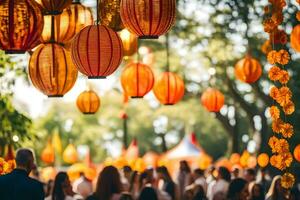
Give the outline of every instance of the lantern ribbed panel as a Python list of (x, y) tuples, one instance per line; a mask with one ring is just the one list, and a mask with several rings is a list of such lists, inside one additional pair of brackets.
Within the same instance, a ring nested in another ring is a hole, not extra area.
[(292, 32), (290, 36), (290, 40), (291, 46), (295, 51), (300, 52), (300, 25), (297, 25), (293, 28)]
[(124, 27), (120, 15), (120, 4), (121, 0), (98, 0), (99, 2), (99, 6), (98, 11), (99, 9), (98, 15), (99, 13), (99, 19), (102, 25), (106, 26), (110, 28), (115, 31), (119, 31), (123, 29)]
[(74, 85), (76, 81), (78, 72), (71, 60), (70, 53), (61, 46), (57, 44), (53, 43), (49, 43), (40, 45), (34, 52), (31, 57), (29, 63), (29, 72), (30, 78), (34, 86), (46, 95), (50, 97), (61, 97), (71, 89)]
[(120, 38), (117, 33), (110, 29), (104, 26), (100, 25), (92, 25), (85, 28), (76, 35), (72, 42), (71, 53), (72, 51), (72, 58), (79, 71), (84, 74), (90, 78), (105, 78), (113, 73), (117, 69), (120, 64), (122, 60), (123, 54), (123, 49), (122, 42)]
[(255, 59), (250, 57), (251, 56), (246, 56), (245, 58), (237, 62), (236, 66), (235, 67), (235, 74), (237, 78), (243, 82), (249, 83), (253, 83), (257, 81), (260, 77), (262, 73), (262, 68), (259, 62)]
[(64, 9), (71, 5), (72, 1), (73, 0), (36, 0), (41, 6), (45, 15), (56, 15), (61, 14)]
[(119, 33), (121, 39), (123, 44), (123, 54), (128, 57), (133, 55), (133, 54), (137, 52), (138, 46), (137, 36), (131, 33), (126, 29), (125, 29), (120, 32)]
[(167, 105), (173, 105), (180, 101), (184, 95), (184, 83), (182, 79), (176, 74), (171, 72), (166, 72), (162, 74), (160, 78), (158, 78), (154, 86), (153, 91), (156, 97), (162, 104)]
[(90, 91), (85, 91), (80, 94), (77, 99), (76, 103), (79, 110), (84, 114), (93, 114), (97, 112), (100, 106), (100, 99), (97, 94), (93, 91), (89, 90)]
[(146, 65), (139, 63), (129, 63), (124, 69), (121, 76), (121, 84), (123, 89), (127, 95), (133, 98), (141, 98), (147, 94), (149, 92), (150, 92), (154, 84), (154, 75), (150, 67)]
[(2, 0), (0, 3), (0, 48), (8, 53), (24, 53), (29, 50), (33, 48), (38, 44), (40, 36), (42, 31), (43, 23), (43, 16), (38, 4), (32, 0)]
[(209, 88), (202, 94), (201, 99), (202, 104), (208, 111), (213, 112), (219, 112), (223, 106), (225, 101), (224, 95), (218, 90), (217, 89)]
[(124, 25), (130, 32), (134, 33), (141, 38), (157, 38), (162, 35), (168, 32), (173, 25), (176, 19), (176, 0), (121, 0), (121, 7), (120, 12), (122, 20)]

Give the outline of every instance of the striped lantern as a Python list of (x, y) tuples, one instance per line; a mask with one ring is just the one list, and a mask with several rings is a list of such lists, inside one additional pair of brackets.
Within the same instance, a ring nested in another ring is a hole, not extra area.
[(219, 90), (211, 88), (208, 88), (208, 89), (204, 91), (201, 97), (201, 101), (203, 106), (210, 112), (219, 112), (223, 106), (225, 101), (225, 100), (224, 96)]
[(93, 114), (97, 112), (100, 106), (100, 99), (97, 94), (93, 91), (92, 90), (88, 90), (81, 93), (78, 97), (76, 103), (79, 110), (84, 114)]
[(235, 68), (235, 74), (238, 79), (243, 82), (248, 83), (253, 83), (255, 82), (261, 77), (262, 73), (262, 69), (261, 65), (258, 60), (257, 60), (253, 58), (249, 55), (247, 55), (247, 56), (236, 63)]
[(64, 9), (71, 5), (72, 4), (72, 0), (35, 0), (41, 5), (44, 15), (58, 15), (62, 13)]

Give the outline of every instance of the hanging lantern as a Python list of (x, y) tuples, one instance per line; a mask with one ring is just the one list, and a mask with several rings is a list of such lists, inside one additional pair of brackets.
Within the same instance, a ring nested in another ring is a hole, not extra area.
[(119, 34), (123, 44), (123, 52), (124, 56), (129, 57), (133, 55), (133, 54), (137, 52), (138, 47), (138, 43), (136, 35), (135, 35), (131, 33), (126, 29), (123, 29)]
[(300, 145), (297, 145), (295, 149), (294, 150), (294, 156), (297, 161), (300, 162)]
[(149, 92), (150, 92), (153, 86), (154, 82), (154, 75), (150, 67), (146, 65), (139, 63), (129, 63), (124, 69), (121, 76), (121, 81), (122, 87), (126, 94), (131, 97), (134, 98), (142, 98)]
[(229, 159), (232, 164), (235, 165), (240, 163), (240, 154), (236, 153), (233, 153), (230, 157), (230, 159)]
[(248, 161), (251, 156), (250, 154), (246, 149), (242, 154), (240, 160), (240, 165), (243, 167), (247, 167), (248, 165)]
[(255, 156), (250, 156), (247, 161), (247, 167), (250, 168), (255, 168), (257, 164), (257, 160)]
[(47, 145), (43, 151), (42, 150), (41, 159), (42, 161), (47, 164), (51, 164), (54, 163), (55, 159), (55, 151), (53, 146), (52, 145), (51, 141), (49, 140), (47, 143)]
[(201, 99), (202, 105), (210, 112), (219, 112), (223, 106), (225, 101), (224, 95), (218, 90), (217, 89), (209, 88), (202, 94)]
[(257, 81), (260, 77), (262, 73), (262, 68), (259, 62), (255, 59), (248, 55), (245, 58), (237, 62), (237, 63), (235, 66), (235, 74), (238, 79), (243, 82), (248, 83), (253, 83)]
[(79, 71), (89, 77), (90, 79), (105, 78), (113, 73), (117, 69), (120, 64), (122, 60), (123, 54), (123, 49), (122, 42), (120, 38), (117, 33), (110, 29), (104, 26), (100, 25), (92, 25), (85, 28), (77, 34), (73, 40), (71, 49), (72, 53), (72, 58)]
[(35, 50), (30, 59), (29, 64), (29, 72), (30, 78), (34, 86), (42, 92), (49, 97), (61, 97), (71, 89), (74, 85), (76, 81), (78, 72), (72, 62), (70, 57), (70, 53), (61, 46), (57, 44), (51, 43), (41, 45)]
[(44, 15), (57, 15), (61, 14), (64, 9), (71, 5), (72, 1), (73, 0), (36, 0), (41, 6), (43, 10)]
[(76, 163), (78, 159), (78, 154), (76, 149), (74, 145), (73, 144), (69, 144), (66, 148), (63, 153), (63, 159), (65, 163), (72, 164)]
[(78, 97), (76, 103), (79, 110), (84, 114), (95, 114), (98, 110), (100, 106), (100, 99), (97, 94), (93, 91), (92, 90), (88, 90), (81, 93)]
[(44, 26), (42, 34), (42, 39), (41, 39), (43, 43), (49, 42), (51, 39), (51, 33), (54, 32), (54, 41), (58, 43), (65, 44), (71, 40), (77, 33), (85, 27), (93, 24), (93, 18), (92, 13), (90, 9), (84, 6), (79, 2), (74, 2), (70, 7), (66, 9), (59, 15), (44, 15)]
[(269, 158), (268, 154), (264, 153), (262, 153), (258, 156), (257, 161), (258, 165), (263, 168), (267, 166), (269, 163)]
[(110, 28), (115, 31), (121, 31), (124, 27), (120, 15), (120, 4), (121, 0), (98, 0), (99, 2), (98, 8), (99, 12), (98, 11), (99, 19), (99, 20), (101, 23), (103, 25)]
[(171, 72), (164, 72), (161, 77), (159, 77), (154, 86), (153, 91), (156, 97), (162, 104), (167, 105), (173, 105), (180, 101), (184, 95), (184, 89), (185, 89), (183, 80), (176, 74)]
[(7, 0), (5, 1), (0, 1), (0, 27), (1, 25), (0, 34), (0, 49), (4, 50), (7, 53), (24, 53), (29, 50), (33, 48), (38, 44), (40, 36), (42, 31), (43, 23), (43, 17), (40, 9), (38, 4), (33, 0)]
[(293, 29), (291, 34), (290, 37), (291, 46), (295, 51), (300, 52), (300, 38), (299, 40), (300, 36), (300, 25), (296, 25)]
[(134, 33), (142, 39), (156, 39), (160, 36), (168, 32), (175, 22), (176, 14), (176, 0), (169, 0), (159, 1), (151, 0), (147, 1), (141, 0), (121, 0), (121, 5), (120, 12), (123, 23), (130, 32)]

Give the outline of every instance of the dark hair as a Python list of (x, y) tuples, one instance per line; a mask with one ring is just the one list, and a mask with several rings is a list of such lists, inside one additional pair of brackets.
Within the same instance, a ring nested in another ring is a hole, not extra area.
[(203, 170), (199, 168), (198, 168), (194, 170), (194, 173), (198, 175), (203, 176), (204, 174), (204, 170)]
[(158, 200), (158, 197), (156, 191), (151, 187), (147, 187), (143, 188), (139, 196), (138, 200)]
[(252, 176), (256, 176), (256, 172), (255, 169), (249, 168), (247, 170), (246, 168), (246, 173)]
[(228, 169), (224, 167), (219, 167), (218, 172), (224, 180), (228, 181), (229, 183), (231, 179), (231, 175)]
[(132, 172), (132, 168), (129, 166), (125, 166), (124, 165), (123, 170), (125, 173), (129, 173)]
[(206, 199), (205, 192), (202, 186), (200, 185), (195, 186), (197, 187), (196, 193), (194, 195), (192, 200), (205, 200)]
[[(252, 200), (263, 200), (265, 199), (264, 190), (261, 184), (255, 183), (252, 188), (251, 190), (251, 194)], [(256, 186), (259, 190), (259, 196), (254, 196), (254, 190)]]
[(27, 149), (23, 148), (25, 149), (19, 149), (17, 152), (15, 160), (16, 161), (16, 165), (18, 166), (27, 167), (33, 159), (33, 154), (31, 150)]
[(228, 199), (233, 200), (238, 199), (239, 196), (242, 191), (247, 184), (247, 181), (241, 178), (237, 178), (233, 180), (230, 184), (228, 190), (227, 197)]
[(67, 173), (63, 172), (59, 172), (56, 176), (55, 178), (52, 194), (52, 200), (63, 200), (65, 199), (65, 195), (63, 189), (63, 184), (68, 177)]
[(133, 200), (133, 198), (131, 194), (129, 193), (123, 193), (120, 198), (119, 200)]
[(191, 171), (191, 170), (187, 161), (186, 160), (182, 160), (181, 162), (180, 160), (180, 169), (185, 172), (190, 173)]
[(114, 193), (115, 194), (120, 193), (122, 189), (122, 183), (121, 185), (120, 175), (118, 171), (115, 167), (111, 166), (108, 166), (103, 169), (98, 178), (97, 183), (95, 195), (97, 199), (102, 200), (110, 200), (110, 199)]
[(158, 174), (159, 173), (163, 174), (165, 181), (172, 181), (172, 179), (168, 170), (165, 166), (160, 166), (162, 167), (158, 167), (156, 170)]

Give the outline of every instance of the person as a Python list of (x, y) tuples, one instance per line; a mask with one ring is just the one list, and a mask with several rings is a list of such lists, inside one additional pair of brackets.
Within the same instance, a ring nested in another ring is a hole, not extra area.
[(92, 182), (86, 178), (85, 174), (82, 172), (80, 172), (80, 176), (73, 184), (73, 188), (74, 192), (79, 194), (80, 195), (85, 199), (86, 198), (93, 193), (93, 189)]
[(156, 191), (151, 187), (144, 187), (141, 192), (138, 198), (138, 200), (158, 200), (158, 197)]
[(288, 200), (289, 198), (289, 196), (288, 191), (281, 186), (281, 176), (276, 176), (274, 177), (268, 192), (266, 195), (266, 200)]
[(227, 198), (229, 200), (244, 200), (248, 199), (249, 194), (248, 189), (248, 185), (247, 181), (241, 178), (237, 178), (233, 180), (232, 180), (230, 184), (229, 185), (228, 189)]
[(255, 182), (256, 178), (256, 173), (255, 169), (249, 168), (245, 170), (244, 174), (244, 178), (248, 183)]
[(10, 173), (6, 175), (0, 176), (0, 199), (3, 200), (44, 200), (44, 193), (43, 184), (37, 180), (30, 178), (29, 175), (31, 171), (35, 166), (34, 161), (34, 157), (32, 151), (28, 149), (18, 149), (15, 160), (16, 162), (16, 168)]
[(207, 184), (204, 174), (204, 170), (202, 170), (198, 168), (199, 169), (195, 169), (193, 173), (193, 177), (194, 181), (195, 184), (201, 186), (203, 188), (204, 192), (205, 195), (207, 192)]
[(138, 172), (137, 171), (133, 171), (130, 178), (130, 184), (128, 193), (129, 191), (132, 195), (134, 199), (137, 199), (138, 196), (140, 191), (140, 187), (139, 182), (140, 176)]
[(181, 161), (180, 162), (179, 173), (177, 177), (177, 184), (179, 188), (179, 196), (182, 200), (184, 195), (185, 189), (188, 185), (192, 184), (192, 181), (191, 170), (189, 166), (187, 161), (183, 160)]
[(231, 175), (228, 169), (224, 167), (219, 167), (218, 172), (218, 174), (216, 180), (210, 183), (208, 187), (207, 196), (209, 200), (212, 200), (215, 194), (219, 192), (221, 192), (225, 194), (227, 194), (228, 189), (230, 180), (231, 180)]
[(132, 168), (129, 166), (125, 166), (122, 168), (122, 172), (121, 183), (122, 181), (124, 191), (129, 191), (130, 187), (130, 180), (132, 172)]
[(233, 180), (237, 178), (239, 178), (240, 170), (238, 167), (234, 167), (232, 171), (231, 179)]
[(54, 186), (52, 192), (53, 193), (44, 200), (74, 200), (78, 198), (73, 198), (73, 196), (75, 196), (75, 194), (72, 189), (68, 175), (64, 172), (59, 172), (56, 176), (54, 182)]
[(206, 195), (204, 190), (202, 186), (201, 185), (197, 185), (197, 183), (194, 188), (194, 195), (192, 199), (193, 200), (206, 200)]
[(207, 172), (206, 170), (207, 176), (206, 181), (208, 185), (212, 183), (215, 179), (214, 173), (216, 169), (212, 164), (207, 170)]
[(52, 192), (54, 185), (54, 181), (53, 180), (49, 180), (45, 186), (44, 184), (45, 188), (45, 196), (47, 197), (51, 195), (52, 193)]
[(120, 199), (121, 200), (133, 200), (133, 198), (131, 194), (129, 193), (122, 193)]
[(118, 171), (115, 167), (111, 166), (108, 166), (103, 169), (98, 178), (95, 193), (87, 198), (87, 200), (119, 200), (121, 195), (122, 189), (122, 184), (120, 179), (120, 175)]
[(268, 191), (270, 187), (272, 180), (270, 175), (269, 174), (268, 170), (266, 168), (262, 168), (260, 171), (260, 176), (257, 177), (259, 177), (257, 181), (263, 188), (264, 192), (265, 195)]
[(264, 190), (262, 186), (263, 185), (261, 185), (257, 183), (255, 183), (252, 187), (250, 197), (251, 195), (250, 200), (263, 200), (265, 199)]
[(172, 200), (175, 200), (176, 187), (175, 184), (170, 175), (167, 168), (164, 166), (160, 166), (162, 167), (158, 167), (156, 171), (157, 171), (157, 173), (158, 179), (162, 179), (163, 181), (163, 192), (164, 190), (167, 194), (168, 193)]

